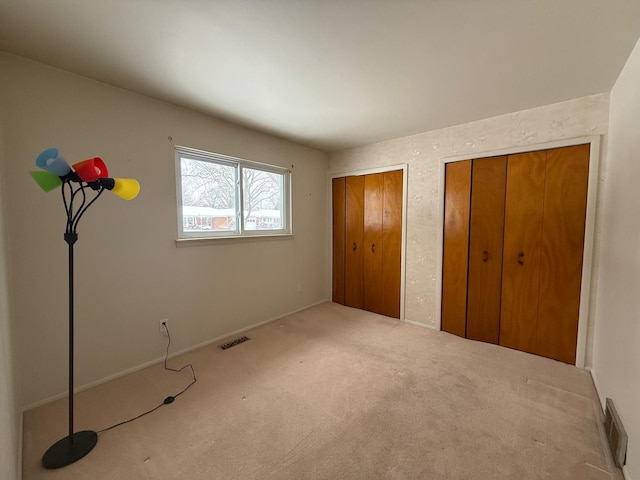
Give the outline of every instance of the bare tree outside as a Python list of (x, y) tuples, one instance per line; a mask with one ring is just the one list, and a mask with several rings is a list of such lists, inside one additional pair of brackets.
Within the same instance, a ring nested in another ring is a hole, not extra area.
[[(243, 168), (243, 182), (244, 210), (245, 228), (251, 228), (248, 224), (252, 216), (255, 211), (273, 210), (281, 210), (283, 186), (282, 188), (283, 176), (280, 174), (249, 168)], [(271, 225), (272, 228), (281, 228), (281, 218), (278, 214), (277, 224)]]
[[(235, 228), (235, 214), (238, 210), (236, 192), (240, 185), (237, 178), (239, 168), (235, 165), (191, 159), (182, 157), (181, 161), (182, 207), (201, 207), (211, 209), (206, 215), (212, 218), (205, 222), (192, 213), (188, 223), (185, 214), (185, 225), (189, 225), (189, 229), (230, 230)], [(284, 185), (284, 175), (255, 168), (241, 167), (242, 172), (243, 226), (245, 230), (264, 229), (281, 229)], [(228, 219), (226, 223), (216, 222), (214, 217), (220, 218), (225, 215)], [(202, 212), (199, 217), (205, 217)]]
[(203, 161), (183, 158), (181, 164), (183, 205), (222, 209), (235, 208), (236, 198), (235, 192), (236, 188), (236, 170), (235, 166), (226, 165)]

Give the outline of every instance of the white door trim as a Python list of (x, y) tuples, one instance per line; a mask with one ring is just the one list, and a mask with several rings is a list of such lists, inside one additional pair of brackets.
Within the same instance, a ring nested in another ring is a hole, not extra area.
[(477, 158), (506, 155), (585, 144), (590, 144), (590, 155), (584, 245), (578, 328), (576, 359), (575, 365), (579, 368), (585, 368), (587, 332), (588, 327), (590, 295), (594, 245), (596, 205), (599, 174), (600, 148), (600, 135), (568, 139), (541, 144), (514, 147), (491, 151), (447, 157), (442, 159), (439, 170), (439, 214), (438, 243), (437, 310), (436, 329), (441, 330), (441, 306), (444, 211), (445, 164), (449, 163)]
[(330, 273), (329, 278), (329, 293), (330, 300), (332, 295), (333, 275), (333, 270), (332, 265), (333, 257), (332, 216), (333, 212), (332, 179), (337, 178), (351, 176), (358, 176), (399, 170), (403, 170), (403, 188), (402, 211), (402, 229), (401, 252), (401, 281), (400, 304), (400, 320), (404, 322), (405, 316), (405, 288), (406, 266), (406, 228), (407, 224), (406, 217), (407, 213), (408, 169), (408, 163), (396, 165), (336, 173), (329, 174), (328, 182), (329, 222), (329, 244), (330, 248), (329, 263), (329, 269)]

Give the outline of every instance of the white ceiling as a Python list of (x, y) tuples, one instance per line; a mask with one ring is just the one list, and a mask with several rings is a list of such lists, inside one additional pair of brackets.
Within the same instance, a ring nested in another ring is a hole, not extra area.
[(170, 0), (0, 0), (0, 49), (140, 93), (159, 98), (326, 151), (367, 144), (610, 90), (640, 35), (640, 0)]

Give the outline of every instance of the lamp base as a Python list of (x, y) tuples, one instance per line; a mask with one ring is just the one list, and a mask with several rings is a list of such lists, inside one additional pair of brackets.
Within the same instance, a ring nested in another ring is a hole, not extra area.
[(42, 460), (43, 467), (47, 469), (54, 469), (63, 467), (73, 463), (87, 455), (93, 449), (97, 442), (97, 433), (93, 431), (81, 431), (73, 434), (72, 437), (68, 436), (61, 439), (51, 446), (44, 454)]

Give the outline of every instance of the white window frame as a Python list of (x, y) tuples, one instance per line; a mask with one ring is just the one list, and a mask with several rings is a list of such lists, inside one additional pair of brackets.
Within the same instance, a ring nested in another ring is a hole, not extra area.
[[(176, 189), (178, 240), (256, 237), (292, 235), (291, 211), (291, 170), (282, 167), (195, 149), (183, 146), (175, 146)], [(207, 231), (185, 232), (182, 199), (182, 178), (181, 161), (182, 157), (192, 160), (204, 161), (216, 164), (236, 167), (236, 177), (235, 202), (236, 208), (236, 229), (232, 231)], [(280, 229), (250, 230), (245, 229), (243, 183), (243, 168), (246, 168), (283, 175), (282, 196), (282, 225)]]

